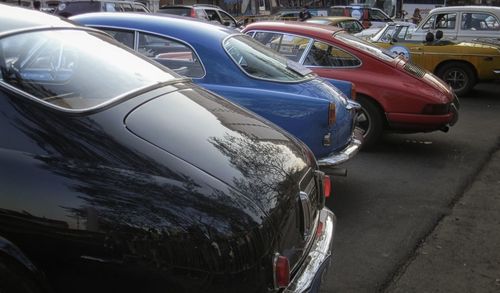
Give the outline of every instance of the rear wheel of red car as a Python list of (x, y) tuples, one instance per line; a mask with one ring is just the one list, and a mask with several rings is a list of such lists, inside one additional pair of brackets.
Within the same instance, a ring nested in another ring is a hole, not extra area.
[(0, 256), (0, 293), (39, 293), (42, 291), (37, 287), (36, 283), (22, 267), (7, 258)]
[(361, 105), (361, 110), (358, 116), (357, 121), (357, 127), (362, 130), (364, 140), (363, 144), (363, 148), (366, 149), (372, 146), (377, 143), (381, 136), (383, 131), (383, 114), (375, 102), (369, 98), (361, 96), (358, 96), (357, 102)]
[(476, 82), (476, 77), (473, 68), (469, 64), (461, 62), (449, 62), (440, 67), (435, 74), (452, 87), (456, 94), (462, 96), (469, 92)]

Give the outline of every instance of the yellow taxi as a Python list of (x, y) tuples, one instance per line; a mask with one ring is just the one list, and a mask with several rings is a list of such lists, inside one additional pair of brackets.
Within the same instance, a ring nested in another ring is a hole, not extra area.
[(491, 81), (500, 78), (500, 44), (499, 39), (478, 39), (468, 42), (462, 42), (458, 43), (443, 39), (442, 32), (437, 31), (436, 34), (428, 33), (425, 41), (409, 41), (405, 38), (412, 32), (412, 28), (411, 24), (403, 22), (389, 23), (377, 33), (367, 40), (394, 53), (403, 55), (412, 62), (432, 72), (446, 82), (451, 85), (457, 95), (464, 95), (479, 81)]

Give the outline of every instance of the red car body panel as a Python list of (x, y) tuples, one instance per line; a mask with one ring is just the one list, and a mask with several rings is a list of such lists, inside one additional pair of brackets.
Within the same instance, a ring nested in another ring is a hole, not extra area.
[(372, 98), (380, 107), (384, 113), (387, 120), (386, 129), (415, 132), (422, 132), (438, 130), (454, 123), (457, 118), (457, 113), (452, 111), (436, 114), (424, 114), (424, 108), (429, 104), (451, 104), (456, 98), (451, 88), (431, 73), (420, 68), (424, 74), (420, 77), (410, 74), (404, 69), (408, 62), (400, 56), (390, 61), (365, 53), (362, 49), (346, 44), (333, 36), (337, 34), (348, 34), (341, 29), (335, 27), (301, 22), (257, 22), (249, 25), (242, 31), (246, 33), (254, 31), (268, 31), (298, 35), (314, 39), (334, 46), (350, 53), (362, 61), (359, 67), (323, 67), (307, 66), (320, 76), (324, 77), (350, 81), (355, 83), (358, 96), (364, 96)]

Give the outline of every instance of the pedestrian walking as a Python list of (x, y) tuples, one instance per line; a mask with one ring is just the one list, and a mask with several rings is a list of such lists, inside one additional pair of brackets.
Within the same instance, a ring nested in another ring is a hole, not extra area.
[(422, 19), (420, 12), (420, 9), (419, 8), (415, 8), (413, 15), (411, 18), (411, 19), (413, 23), (418, 25), (419, 23)]

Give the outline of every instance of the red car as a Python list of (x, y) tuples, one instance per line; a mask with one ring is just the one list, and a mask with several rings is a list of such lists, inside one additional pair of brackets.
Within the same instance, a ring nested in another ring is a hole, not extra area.
[(242, 31), (290, 59), (308, 67), (320, 76), (350, 81), (356, 84), (357, 100), (363, 107), (358, 119), (358, 126), (364, 131), (365, 147), (373, 145), (381, 136), (384, 129), (402, 132), (426, 132), (438, 130), (446, 131), (457, 122), (459, 104), (455, 94), (449, 86), (430, 72), (417, 66), (400, 56), (380, 48), (353, 36), (338, 28), (323, 25), (288, 22), (257, 22), (249, 25)]

